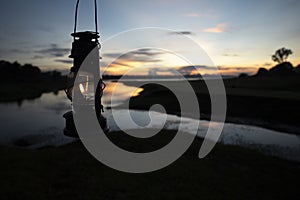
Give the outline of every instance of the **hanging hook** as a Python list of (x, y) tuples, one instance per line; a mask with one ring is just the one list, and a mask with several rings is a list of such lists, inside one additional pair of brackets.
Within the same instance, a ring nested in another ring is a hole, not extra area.
[[(94, 5), (95, 11), (94, 9), (95, 13), (95, 32), (98, 33), (98, 26), (97, 11), (97, 0), (94, 0)], [(77, 0), (76, 4), (75, 15), (75, 20), (74, 29), (74, 33), (76, 33), (77, 29), (77, 20), (78, 12), (79, 4), (80, 0)]]

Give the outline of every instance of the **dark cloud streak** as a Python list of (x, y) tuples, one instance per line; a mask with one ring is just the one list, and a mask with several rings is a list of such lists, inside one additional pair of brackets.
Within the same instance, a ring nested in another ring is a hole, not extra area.
[[(116, 59), (118, 63), (122, 63), (122, 65), (126, 66), (127, 65), (123, 63), (125, 62), (127, 61), (138, 62), (148, 63), (155, 62), (160, 62), (161, 60), (156, 57), (163, 54), (165, 54), (165, 52), (156, 49), (144, 48), (142, 49), (140, 49), (126, 53), (127, 54), (115, 53), (107, 53), (103, 54), (103, 57), (116, 58)], [(115, 60), (114, 65), (116, 62)]]
[(193, 32), (189, 31), (174, 31), (169, 33), (171, 35), (195, 35)]
[(239, 55), (237, 54), (232, 54), (224, 53), (226, 54), (222, 54), (222, 56), (229, 57), (239, 57)]
[(63, 57), (70, 52), (70, 49), (68, 48), (61, 48), (57, 46), (59, 45), (55, 44), (51, 44), (51, 47), (49, 48), (44, 49), (36, 51), (34, 52), (39, 54), (39, 56), (43, 55), (43, 57)]
[(63, 59), (56, 59), (55, 62), (58, 62), (66, 64), (73, 64), (73, 60), (69, 59), (71, 60)]
[(255, 67), (230, 67), (222, 66), (218, 66), (219, 70), (227, 71), (232, 70), (242, 71), (245, 70), (249, 70), (258, 69)]

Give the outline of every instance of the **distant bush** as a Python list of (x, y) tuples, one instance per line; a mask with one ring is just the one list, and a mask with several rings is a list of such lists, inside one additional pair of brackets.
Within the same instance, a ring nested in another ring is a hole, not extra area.
[(292, 64), (288, 62), (284, 62), (282, 63), (277, 65), (270, 69), (269, 72), (273, 75), (281, 76), (292, 75), (294, 74), (294, 68)]
[(239, 78), (245, 77), (249, 77), (250, 76), (246, 73), (241, 73), (239, 76)]
[(28, 64), (21, 65), (20, 63), (16, 62), (11, 63), (11, 62), (6, 61), (2, 60), (1, 62), (0, 60), (0, 82), (11, 82), (15, 83), (34, 82), (39, 82), (62, 81), (66, 79), (66, 77), (61, 75), (61, 73), (57, 71), (42, 72), (39, 67)]
[(268, 75), (268, 71), (269, 72), (267, 69), (263, 68), (259, 68), (259, 69), (256, 75), (259, 76), (264, 76)]
[(295, 69), (293, 66), (290, 62), (285, 62), (278, 64), (270, 69), (268, 70), (264, 68), (259, 68), (258, 72), (257, 72), (256, 76), (274, 76), (278, 77), (283, 76), (298, 76), (300, 73), (299, 74), (300, 69), (299, 64)]
[(299, 74), (300, 72), (300, 63), (298, 66), (294, 68), (294, 71)]

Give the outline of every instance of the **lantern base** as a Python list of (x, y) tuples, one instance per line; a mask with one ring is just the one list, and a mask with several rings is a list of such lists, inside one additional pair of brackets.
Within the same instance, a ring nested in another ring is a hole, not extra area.
[[(73, 116), (73, 112), (71, 111), (68, 112), (63, 115), (64, 119), (65, 117), (66, 123), (65, 127), (63, 131), (64, 135), (69, 136), (67, 137), (79, 138), (79, 136), (76, 129)], [(102, 129), (104, 133), (108, 133), (109, 131), (109, 129), (106, 118), (102, 115), (100, 114), (98, 118), (98, 120)]]

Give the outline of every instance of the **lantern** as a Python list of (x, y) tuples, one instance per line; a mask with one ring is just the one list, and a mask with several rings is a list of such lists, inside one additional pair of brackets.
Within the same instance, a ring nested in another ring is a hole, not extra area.
[[(81, 32), (76, 32), (77, 12), (79, 0), (78, 0), (76, 5), (75, 24), (74, 33), (70, 34), (74, 39), (72, 46), (71, 54), (69, 57), (73, 59), (73, 65), (68, 76), (68, 82), (67, 87), (65, 90), (67, 97), (72, 101), (72, 95), (74, 90), (79, 90), (81, 94), (79, 98), (83, 98), (87, 104), (88, 108), (92, 112), (96, 112), (97, 117), (101, 127), (104, 132), (108, 132), (109, 130), (106, 120), (101, 113), (103, 111), (103, 107), (101, 103), (102, 94), (105, 87), (104, 83), (100, 77), (100, 57), (99, 55), (100, 45), (98, 41), (99, 35), (97, 31), (97, 20), (96, 20), (96, 32), (89, 31)], [(73, 114), (77, 114), (73, 111), (69, 111), (63, 115), (66, 121), (66, 125), (64, 129), (64, 134), (68, 136), (74, 137), (78, 137), (78, 136), (74, 122)], [(88, 60), (89, 63), (84, 63), (86, 58), (92, 52), (97, 52), (92, 60)], [(83, 63), (88, 65), (90, 64), (90, 67), (79, 70)], [(96, 5), (96, 0), (95, 3), (95, 19), (97, 19)], [(74, 85), (75, 80), (76, 76), (78, 81), (77, 82), (78, 84)], [(95, 49), (98, 51), (93, 51)]]

